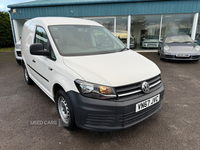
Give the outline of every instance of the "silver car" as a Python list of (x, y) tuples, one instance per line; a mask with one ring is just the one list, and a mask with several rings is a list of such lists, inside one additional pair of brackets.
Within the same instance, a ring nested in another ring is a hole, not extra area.
[(144, 41), (142, 43), (142, 48), (158, 48), (159, 42), (159, 36), (157, 35), (148, 35), (145, 39), (144, 37)]
[(195, 43), (197, 41), (193, 41), (190, 36), (186, 35), (173, 35), (169, 36), (166, 36), (164, 40), (159, 42), (158, 53), (160, 55), (160, 59), (164, 59), (179, 60), (193, 60), (198, 61), (200, 58), (200, 46)]

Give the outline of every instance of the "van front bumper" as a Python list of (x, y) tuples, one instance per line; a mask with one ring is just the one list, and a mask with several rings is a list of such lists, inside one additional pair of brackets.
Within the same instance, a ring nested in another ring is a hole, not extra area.
[[(81, 128), (89, 130), (98, 131), (109, 131), (122, 129), (127, 128), (144, 120), (149, 117), (155, 113), (160, 109), (162, 105), (162, 101), (164, 94), (164, 87), (162, 83), (162, 86), (154, 92), (146, 94), (146, 95), (135, 99), (123, 101), (113, 100), (100, 100), (89, 98), (83, 96), (79, 93), (72, 91), (67, 92), (67, 93), (70, 98), (72, 102), (75, 119), (76, 125)], [(142, 101), (146, 100), (155, 96), (157, 95), (160, 94), (160, 101), (149, 107), (138, 112), (135, 112), (136, 104)]]

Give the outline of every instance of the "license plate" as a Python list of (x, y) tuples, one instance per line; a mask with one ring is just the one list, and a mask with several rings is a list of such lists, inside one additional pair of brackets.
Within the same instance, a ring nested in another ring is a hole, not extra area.
[(136, 104), (136, 112), (138, 112), (151, 106), (154, 105), (154, 104), (159, 102), (160, 98), (160, 94), (157, 95), (147, 100), (145, 100), (141, 102)]
[(176, 57), (190, 57), (190, 54), (176, 54)]

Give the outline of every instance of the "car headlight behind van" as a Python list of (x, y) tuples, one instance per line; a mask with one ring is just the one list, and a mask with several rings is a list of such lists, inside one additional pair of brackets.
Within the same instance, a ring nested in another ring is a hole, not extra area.
[(200, 46), (196, 45), (198, 46), (195, 46), (195, 50), (198, 51), (200, 51)]
[(164, 46), (164, 50), (167, 51), (171, 50), (170, 49), (169, 46)]
[(102, 85), (95, 84), (84, 81), (78, 79), (74, 81), (76, 82), (75, 83), (80, 93), (84, 96), (97, 99), (108, 99), (115, 98), (116, 96), (115, 90), (111, 87), (106, 86)]
[(21, 44), (15, 44), (15, 48), (17, 49), (21, 49)]

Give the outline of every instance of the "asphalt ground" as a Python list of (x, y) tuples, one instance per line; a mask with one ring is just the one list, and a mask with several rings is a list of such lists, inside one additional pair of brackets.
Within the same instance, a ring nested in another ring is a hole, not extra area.
[(162, 77), (165, 87), (165, 93), (162, 109), (149, 118), (138, 124), (127, 129), (111, 132), (105, 132), (101, 133), (97, 132), (92, 132), (77, 128), (75, 131), (71, 132), (62, 127), (59, 126), (58, 116), (55, 104), (35, 85), (28, 86), (25, 82), (22, 67), (17, 64), (13, 53), (9, 52), (0, 52), (0, 150), (19, 149), (19, 150), (28, 149), (38, 150), (39, 149), (47, 150), (60, 149), (73, 149), (78, 150), (84, 149), (91, 150), (95, 149), (99, 150), (106, 149), (113, 150), (117, 149), (138, 150), (200, 150), (200, 62), (159, 61), (159, 56), (155, 53), (141, 53), (156, 63), (162, 71)]

